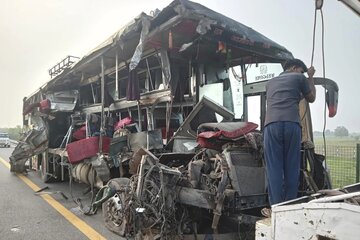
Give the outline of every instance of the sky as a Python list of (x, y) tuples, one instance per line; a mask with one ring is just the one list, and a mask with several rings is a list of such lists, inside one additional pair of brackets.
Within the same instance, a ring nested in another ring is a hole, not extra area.
[[(0, 0), (1, 5), (0, 12), (0, 127), (14, 127), (22, 124), (22, 98), (28, 96), (49, 80), (48, 70), (58, 62), (68, 55), (81, 57), (85, 55), (128, 22), (142, 12), (149, 13), (157, 8), (161, 10), (169, 4), (171, 0), (139, 0), (133, 1), (111, 0)], [(338, 0), (326, 0), (323, 7), (324, 23), (325, 76), (336, 81), (339, 87), (339, 101), (337, 115), (333, 118), (324, 118), (324, 92), (321, 88), (317, 88), (317, 99), (315, 103), (311, 104), (311, 108), (314, 130), (321, 131), (324, 127), (333, 131), (338, 126), (344, 126), (351, 132), (360, 132), (360, 98), (360, 18)], [(223, 14), (254, 29), (283, 46), (293, 53), (294, 57), (302, 59), (308, 66), (311, 61), (315, 0), (195, 0), (194, 1)], [(323, 77), (322, 64), (321, 39), (321, 19), (318, 13), (316, 39), (314, 58), (315, 76)]]

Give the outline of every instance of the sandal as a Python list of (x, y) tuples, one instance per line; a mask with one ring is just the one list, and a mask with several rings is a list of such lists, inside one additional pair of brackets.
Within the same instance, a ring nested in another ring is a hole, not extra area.
[(269, 218), (271, 217), (272, 211), (270, 208), (263, 208), (262, 210), (261, 208), (261, 213), (264, 217)]

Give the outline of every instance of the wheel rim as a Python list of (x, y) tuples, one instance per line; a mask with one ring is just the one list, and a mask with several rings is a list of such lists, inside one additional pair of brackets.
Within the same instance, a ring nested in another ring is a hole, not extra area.
[(120, 227), (123, 222), (124, 212), (123, 204), (122, 200), (118, 194), (115, 194), (114, 196), (107, 201), (106, 208), (107, 209), (106, 214), (107, 219), (114, 224), (114, 226)]

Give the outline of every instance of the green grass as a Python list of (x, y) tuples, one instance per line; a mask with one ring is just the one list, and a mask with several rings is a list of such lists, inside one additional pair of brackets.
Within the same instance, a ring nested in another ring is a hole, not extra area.
[(332, 180), (333, 186), (333, 188), (343, 187), (344, 186), (352, 184), (356, 182), (356, 159), (352, 158), (336, 157), (332, 156), (328, 156), (327, 159), (327, 164), (330, 171), (330, 175)]
[[(357, 149), (357, 145), (360, 144), (360, 141), (356, 141), (354, 137), (326, 137), (326, 156), (328, 168), (330, 169), (330, 176), (332, 180), (333, 187), (336, 188), (356, 183), (356, 174), (357, 158), (360, 165), (360, 156), (356, 156)], [(323, 138), (321, 137), (314, 138), (315, 150), (316, 153), (324, 155), (323, 147), (324, 145)]]
[[(360, 144), (360, 141), (356, 141), (355, 138), (351, 137), (327, 137), (325, 138), (326, 142), (326, 145), (339, 146), (355, 146), (358, 144)], [(324, 143), (323, 138), (319, 136), (315, 137), (314, 138), (314, 144), (317, 145), (323, 145)]]

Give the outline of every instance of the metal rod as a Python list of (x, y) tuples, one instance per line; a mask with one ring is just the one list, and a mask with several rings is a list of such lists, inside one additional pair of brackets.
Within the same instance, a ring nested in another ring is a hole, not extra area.
[(119, 98), (119, 89), (118, 74), (118, 52), (116, 52), (116, 60), (115, 75), (115, 99), (118, 100)]
[(104, 64), (104, 58), (105, 57), (101, 56), (101, 123), (100, 130), (99, 147), (99, 154), (102, 154), (103, 141), (104, 125), (105, 124), (104, 119), (104, 109), (105, 91), (105, 85)]
[(260, 102), (261, 106), (260, 111), (261, 112), (260, 115), (260, 129), (263, 130), (264, 128), (265, 119), (266, 109), (266, 95), (265, 93), (261, 93), (260, 96)]
[(61, 181), (64, 181), (65, 179), (64, 163), (64, 157), (62, 154), (61, 156), (60, 160), (61, 159), (60, 163), (61, 167), (60, 165), (61, 169)]
[(359, 182), (360, 180), (360, 176), (359, 178), (360, 172), (360, 144), (357, 144), (356, 147), (356, 182)]
[[(248, 121), (248, 95), (244, 94), (243, 99), (243, 104), (244, 102), (243, 109), (244, 109), (243, 116), (243, 121)], [(241, 64), (241, 76), (243, 80), (243, 87), (247, 84), (246, 69), (244, 64)]]
[(193, 61), (189, 60), (188, 65), (188, 69), (189, 77), (188, 82), (189, 82), (188, 86), (190, 87), (188, 87), (189, 95), (191, 98), (193, 95), (193, 78), (194, 74), (193, 73), (192, 62)]
[[(146, 60), (147, 67), (147, 71), (150, 79), (150, 84), (152, 89), (151, 90), (154, 90), (154, 85), (153, 87), (152, 79), (149, 66), (148, 59), (149, 58), (144, 59)], [(150, 91), (150, 90), (149, 88), (148, 91)]]
[(309, 201), (309, 203), (324, 203), (328, 202), (344, 200), (355, 197), (359, 197), (360, 196), (360, 192), (353, 192), (355, 193), (351, 193), (340, 195), (334, 196), (321, 198)]
[(173, 99), (171, 99), (169, 103), (168, 101), (166, 104), (166, 143), (168, 143), (170, 139), (169, 133), (170, 127), (171, 118), (172, 112), (172, 107)]
[(86, 112), (85, 122), (86, 132), (86, 137), (87, 139), (90, 135), (89, 126), (89, 116)]
[(154, 129), (153, 121), (152, 112), (148, 107), (146, 107), (147, 119), (147, 123), (148, 125), (147, 130), (150, 131)]
[(92, 92), (93, 101), (94, 105), (96, 103), (95, 92), (94, 94), (93, 84), (92, 83), (90, 84)]
[(138, 181), (136, 191), (136, 195), (140, 201), (142, 198), (142, 194), (143, 180), (144, 176), (145, 168), (146, 159), (147, 155), (143, 155), (141, 159), (139, 171), (138, 176)]
[(140, 133), (142, 131), (141, 116), (141, 112), (140, 103), (141, 102), (137, 101), (138, 115), (138, 119), (139, 129)]

